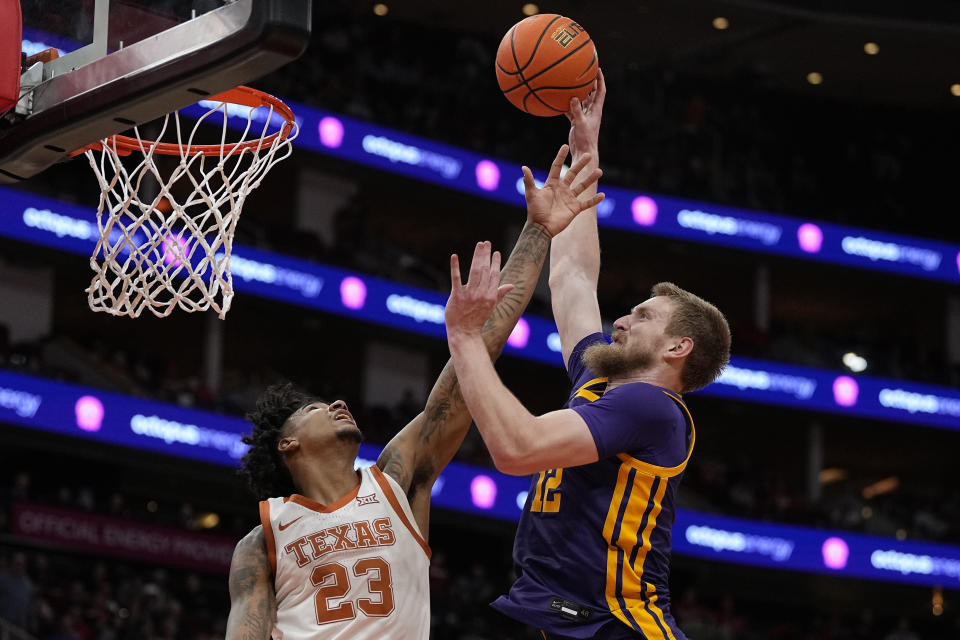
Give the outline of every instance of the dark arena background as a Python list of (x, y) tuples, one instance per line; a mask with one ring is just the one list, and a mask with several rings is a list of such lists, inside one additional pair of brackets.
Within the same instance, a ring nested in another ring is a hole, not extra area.
[[(419, 410), (448, 353), (443, 324), (451, 252), (467, 257), (478, 239), (507, 252), (524, 219), (520, 164), (541, 178), (569, 129), (566, 117), (536, 118), (518, 110), (500, 95), (492, 63), (502, 35), (527, 13), (558, 13), (580, 21), (595, 41), (608, 90), (600, 143), (605, 201), (598, 212), (603, 260), (598, 296), (607, 328), (661, 281), (672, 281), (716, 303), (727, 314), (733, 334), (733, 359), (721, 380), (686, 398), (699, 428), (673, 531), (672, 607), (681, 628), (694, 640), (944, 640), (960, 638), (960, 226), (956, 180), (960, 174), (960, 10), (952, 1), (682, 0), (479, 2), (324, 0), (314, 3), (311, 43), (302, 58), (249, 84), (287, 100), (302, 124), (293, 152), (252, 194), (237, 227), (233, 274), (237, 293), (226, 321), (211, 312), (130, 319), (92, 313), (85, 302), (99, 188), (85, 158), (63, 163), (0, 192), (0, 640), (158, 640), (223, 638), (229, 605), (227, 571), (235, 543), (258, 522), (256, 501), (236, 474), (245, 414), (266, 384), (285, 378), (326, 398), (345, 398), (367, 438), (360, 457), (367, 462)], [(529, 481), (499, 474), (474, 429), (435, 489), (431, 534), (432, 637), (441, 640), (533, 639), (541, 636), (487, 606), (510, 585), (512, 536)], [(561, 407), (567, 392), (545, 276), (497, 367), (507, 386), (536, 414)], [(36, 49), (57, 45), (35, 30), (23, 35)], [(184, 2), (156, 2), (155, 12), (183, 10)]]

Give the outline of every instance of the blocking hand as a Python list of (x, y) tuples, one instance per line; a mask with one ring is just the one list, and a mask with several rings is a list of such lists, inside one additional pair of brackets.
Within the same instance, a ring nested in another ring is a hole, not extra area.
[(571, 221), (581, 212), (598, 205), (604, 198), (604, 193), (580, 197), (586, 188), (597, 183), (603, 172), (598, 168), (591, 169), (578, 183), (573, 184), (579, 173), (590, 161), (592, 157), (589, 153), (581, 154), (562, 178), (560, 176), (562, 166), (568, 152), (568, 145), (562, 145), (552, 165), (547, 179), (542, 188), (537, 188), (533, 175), (528, 167), (523, 167), (525, 194), (529, 219), (543, 226), (552, 238), (568, 226)]

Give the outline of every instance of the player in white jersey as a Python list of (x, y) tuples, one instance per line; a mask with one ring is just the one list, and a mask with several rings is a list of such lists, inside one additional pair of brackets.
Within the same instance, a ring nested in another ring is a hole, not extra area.
[[(295, 390), (291, 384), (271, 386), (248, 417), (254, 425), (253, 433), (243, 440), (252, 447), (243, 460), (242, 472), (261, 501), (261, 524), (238, 543), (231, 564), (229, 582), (231, 609), (227, 625), (226, 640), (267, 640), (272, 636), (286, 640), (367, 639), (426, 640), (429, 636), (428, 547), (429, 501), (434, 482), (461, 444), (471, 421), (449, 361), (431, 390), (424, 409), (387, 444), (374, 467), (356, 472), (355, 461), (363, 436), (344, 402), (325, 403)], [(477, 245), (468, 282), (463, 291), (466, 305), (473, 299), (480, 306), (496, 290), (501, 298), (481, 333), (489, 355), (496, 358), (533, 293), (552, 237), (564, 229), (577, 214), (598, 204), (604, 195), (580, 196), (601, 177), (599, 169), (590, 170), (575, 186), (573, 180), (590, 159), (584, 155), (561, 177), (561, 168), (568, 151), (565, 144), (556, 157), (545, 185), (538, 189), (528, 168), (523, 167), (528, 220), (501, 274), (499, 253), (491, 253), (489, 241)]]
[[(329, 627), (329, 633), (323, 637), (359, 640), (387, 638), (423, 638), (429, 629), (428, 586), (429, 548), (415, 523), (415, 519), (399, 485), (376, 466), (361, 469), (359, 486), (342, 499), (327, 507), (298, 495), (261, 501), (261, 517), (272, 568), (277, 602), (288, 606), (278, 606), (276, 627), (284, 630), (284, 638), (312, 638), (318, 636), (318, 625)], [(410, 612), (405, 615), (391, 615), (395, 612)], [(378, 621), (364, 623), (365, 617)]]

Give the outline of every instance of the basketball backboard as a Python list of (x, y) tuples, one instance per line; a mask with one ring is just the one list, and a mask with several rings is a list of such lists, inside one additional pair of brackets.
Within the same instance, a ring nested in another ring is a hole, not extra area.
[(21, 76), (21, 97), (17, 107), (0, 120), (0, 183), (11, 183), (31, 177), (84, 146), (252, 80), (296, 59), (306, 49), (311, 29), (311, 0), (20, 0), (23, 17), (23, 50), (28, 56), (51, 47), (59, 49), (59, 58), (32, 66)]

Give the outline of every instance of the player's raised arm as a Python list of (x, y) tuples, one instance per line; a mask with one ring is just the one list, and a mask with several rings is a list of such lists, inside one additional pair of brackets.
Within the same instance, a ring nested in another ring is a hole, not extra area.
[[(564, 229), (576, 215), (601, 201), (604, 194), (585, 195), (589, 186), (596, 183), (602, 173), (597, 169), (583, 171), (590, 161), (589, 155), (582, 156), (561, 179), (560, 171), (568, 151), (565, 144), (555, 158), (547, 180), (542, 188), (537, 188), (530, 169), (523, 167), (528, 214), (526, 223), (503, 270), (499, 272), (499, 254), (491, 251), (489, 243), (477, 243), (473, 263), (491, 265), (496, 278), (490, 283), (499, 297), (481, 330), (487, 360), (497, 357), (533, 294), (552, 237)], [(397, 481), (406, 492), (422, 533), (427, 533), (430, 492), (434, 482), (460, 446), (470, 426), (471, 418), (462, 396), (452, 363), (448, 361), (431, 391), (424, 411), (394, 437), (380, 456), (377, 465)]]
[(231, 601), (231, 606), (227, 623), (226, 640), (269, 640), (276, 616), (276, 604), (271, 565), (267, 554), (265, 538), (262, 527), (258, 526), (239, 542), (232, 557), (229, 576), (229, 590)]
[[(549, 281), (553, 311), (561, 340), (563, 360), (567, 366), (572, 350), (583, 337), (602, 330), (602, 325), (596, 293), (600, 266), (600, 252), (597, 228), (597, 207), (592, 207), (579, 216), (563, 231), (552, 240), (551, 247)], [(587, 169), (599, 166), (598, 137), (606, 88), (602, 72), (598, 73), (596, 89), (582, 102), (573, 97), (567, 116), (571, 123), (569, 141), (574, 162), (587, 153), (592, 157)], [(585, 193), (589, 195), (596, 192), (596, 185), (591, 185)]]

